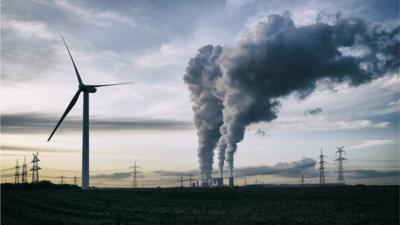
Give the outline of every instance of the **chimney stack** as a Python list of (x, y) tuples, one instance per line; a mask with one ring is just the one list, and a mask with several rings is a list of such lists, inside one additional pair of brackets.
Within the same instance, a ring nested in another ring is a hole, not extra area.
[(224, 186), (223, 183), (223, 177), (219, 177), (221, 178), (218, 178), (218, 187), (223, 187)]
[(234, 180), (233, 176), (230, 176), (229, 179), (229, 187), (234, 187)]

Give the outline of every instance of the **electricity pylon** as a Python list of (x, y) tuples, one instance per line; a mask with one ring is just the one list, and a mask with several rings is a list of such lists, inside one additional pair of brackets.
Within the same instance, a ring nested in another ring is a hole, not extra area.
[(183, 187), (183, 175), (181, 172), (180, 177), (180, 187)]
[(75, 172), (74, 177), (74, 185), (77, 185), (77, 177)]
[(326, 160), (325, 162), (323, 158), (324, 156), (321, 148), (320, 160), (319, 163), (320, 176), (320, 180), (319, 182), (320, 186), (324, 186), (325, 184), (325, 179), (324, 168), (325, 170), (324, 164), (326, 164)]
[(189, 173), (189, 187), (192, 187), (192, 174), (190, 170)]
[(18, 158), (17, 160), (15, 170), (15, 179), (14, 183), (17, 184), (19, 183), (19, 169)]
[(136, 165), (136, 161), (135, 160), (134, 165), (133, 167), (129, 167), (133, 169), (132, 174), (133, 184), (132, 182), (132, 187), (135, 188), (137, 187), (137, 174), (140, 173), (142, 173), (136, 169), (140, 168), (141, 167)]
[(338, 174), (337, 183), (343, 185), (345, 184), (344, 174), (343, 167), (343, 162), (348, 160), (345, 157), (344, 159), (343, 154), (345, 154), (345, 150), (343, 150), (344, 146), (340, 147), (338, 147), (336, 152), (338, 156), (338, 158), (334, 160), (338, 162)]
[(27, 174), (28, 176), (27, 168), (26, 159), (24, 156), (24, 162), (22, 168), (22, 172), (21, 176), (22, 175), (21, 179), (21, 183), (25, 183), (29, 182), (27, 180)]
[(32, 172), (32, 183), (38, 183), (39, 181), (39, 170), (42, 169), (38, 166), (38, 162), (40, 161), (38, 157), (38, 151), (35, 155), (33, 152), (33, 158), (32, 163), (33, 165), (31, 170)]
[(60, 184), (64, 184), (64, 180), (63, 171), (61, 171), (61, 175), (60, 180), (61, 178), (60, 183)]

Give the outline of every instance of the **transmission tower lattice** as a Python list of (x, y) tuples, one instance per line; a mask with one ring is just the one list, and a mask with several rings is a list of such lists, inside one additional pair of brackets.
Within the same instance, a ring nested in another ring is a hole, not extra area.
[(189, 187), (192, 187), (192, 174), (190, 170), (189, 173)]
[(40, 161), (38, 157), (38, 152), (35, 154), (34, 152), (33, 155), (32, 165), (33, 164), (31, 171), (32, 171), (32, 183), (38, 183), (39, 181), (39, 170), (42, 169), (38, 166), (38, 162)]
[(338, 158), (334, 160), (338, 162), (338, 176), (337, 183), (343, 185), (345, 184), (344, 174), (343, 167), (343, 162), (348, 160), (342, 156), (345, 154), (344, 146), (340, 147), (338, 147), (336, 152), (338, 156)]
[(183, 175), (181, 172), (180, 177), (180, 187), (183, 187)]
[(28, 176), (27, 168), (26, 159), (24, 156), (24, 162), (22, 168), (22, 172), (21, 176), (22, 175), (21, 179), (21, 183), (25, 183), (29, 182), (27, 180), (27, 174)]
[(15, 173), (15, 179), (14, 183), (17, 184), (19, 183), (19, 169), (18, 158), (16, 162)]
[(324, 156), (321, 148), (320, 160), (319, 163), (320, 176), (320, 180), (319, 182), (320, 186), (324, 186), (325, 184), (325, 179), (324, 168), (325, 170), (324, 164), (328, 163), (325, 161), (324, 160)]
[(64, 184), (64, 180), (63, 171), (61, 171), (61, 175), (60, 180), (61, 178), (60, 183), (60, 184)]
[(132, 182), (132, 187), (135, 188), (137, 187), (137, 174), (140, 173), (142, 173), (136, 169), (141, 168), (141, 167), (136, 165), (136, 161), (135, 160), (134, 165), (133, 167), (129, 167), (133, 169), (132, 174), (133, 184)]

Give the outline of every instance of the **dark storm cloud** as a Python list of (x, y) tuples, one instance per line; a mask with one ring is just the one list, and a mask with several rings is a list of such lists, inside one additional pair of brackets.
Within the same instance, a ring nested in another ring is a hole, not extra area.
[[(132, 118), (99, 119), (93, 118), (90, 122), (92, 127), (96, 130), (108, 130), (106, 131), (119, 130), (179, 130), (192, 129), (193, 127), (192, 123), (183, 121), (168, 120), (154, 119)], [(1, 131), (5, 133), (29, 133), (33, 132), (42, 133), (50, 132), (55, 126), (59, 119), (58, 117), (50, 116), (49, 114), (31, 113), (20, 113), (16, 114), (1, 114)], [(71, 117), (73, 118), (67, 118), (61, 126), (61, 130), (72, 131), (81, 130), (82, 123), (81, 118)]]
[(181, 175), (187, 177), (191, 172), (192, 176), (198, 176), (199, 174), (199, 172), (194, 170), (195, 171), (190, 172), (186, 171), (170, 171), (159, 170), (155, 171), (152, 171), (153, 173), (158, 175), (162, 177), (180, 177)]
[[(316, 166), (318, 161), (310, 158), (306, 157), (302, 159), (297, 161), (276, 163), (278, 164), (271, 166), (264, 166), (244, 167), (235, 169), (235, 177), (239, 178), (243, 177), (268, 175), (271, 176), (289, 178), (298, 178), (302, 176), (302, 175), (307, 178), (317, 177), (319, 176), (319, 172)], [(347, 177), (355, 179), (370, 179), (388, 177), (396, 177), (400, 176), (399, 171), (393, 170), (386, 171), (376, 170), (346, 170), (345, 172)], [(153, 171), (153, 173), (159, 176), (169, 178), (177, 178), (183, 175), (185, 179), (189, 176), (189, 172), (185, 171), (169, 171), (160, 170), (156, 171)], [(331, 176), (336, 176), (337, 171), (325, 171), (325, 174)], [(192, 171), (191, 173), (193, 177), (199, 175), (198, 171)]]
[(0, 148), (2, 151), (6, 151), (29, 152), (56, 152), (69, 153), (73, 153), (80, 152), (80, 151), (72, 149), (65, 149), (51, 148), (36, 147), (20, 145), (2, 144), (1, 143)]
[(222, 103), (216, 93), (217, 92), (215, 83), (222, 75), (220, 68), (217, 64), (217, 60), (222, 51), (222, 47), (218, 46), (214, 47), (209, 45), (199, 49), (197, 56), (191, 59), (184, 75), (184, 80), (187, 85), (191, 95), (191, 99), (193, 103), (194, 121), (197, 129), (198, 141), (198, 155), (202, 180), (207, 180), (211, 178), (212, 167), (214, 154), (214, 149), (220, 136), (219, 128), (222, 124)]
[[(223, 124), (220, 128), (221, 136), (218, 143), (219, 155), (225, 155), (229, 170), (232, 176), (234, 154), (237, 149), (237, 143), (243, 140), (246, 126), (263, 121), (271, 121), (277, 118), (281, 98), (294, 93), (301, 99), (310, 95), (321, 82), (330, 84), (341, 83), (346, 83), (352, 86), (357, 86), (398, 70), (400, 62), (398, 56), (399, 48), (399, 26), (385, 27), (370, 24), (360, 18), (342, 18), (338, 15), (334, 20), (326, 23), (317, 20), (314, 24), (296, 27), (288, 12), (283, 15), (270, 15), (265, 22), (261, 22), (253, 29), (242, 35), (237, 44), (230, 47), (225, 47), (218, 59), (218, 65), (222, 71), (222, 77), (216, 82), (218, 93), (222, 93), (223, 111)], [(220, 157), (219, 165), (223, 165), (223, 157)]]
[[(104, 174), (92, 175), (91, 178), (98, 179), (118, 180), (124, 179), (132, 177), (132, 173), (130, 172), (115, 172), (117, 173), (108, 174)], [(140, 174), (136, 177), (140, 178), (144, 178), (145, 177), (141, 174)]]
[(346, 172), (347, 176), (349, 176), (352, 178), (366, 179), (373, 178), (392, 177), (399, 177), (400, 174), (398, 170), (381, 171), (377, 170), (349, 170), (347, 171)]
[(255, 167), (237, 168), (235, 171), (235, 177), (255, 176), (260, 175), (273, 175), (279, 177), (287, 177), (291, 178), (295, 177), (299, 177), (303, 174), (306, 177), (314, 177), (318, 176), (318, 172), (315, 167), (316, 161), (310, 158), (304, 158), (297, 161), (279, 163), (273, 166), (259, 166)]
[(308, 109), (305, 113), (305, 115), (316, 115), (322, 112), (323, 111), (322, 108), (316, 107), (318, 108)]
[[(273, 175), (279, 177), (286, 177), (290, 178), (295, 177), (299, 177), (303, 174), (306, 177), (314, 177), (318, 176), (318, 172), (315, 167), (316, 161), (310, 158), (306, 157), (297, 161), (276, 163), (278, 164), (271, 166), (263, 166), (249, 167), (237, 168), (235, 171), (235, 177), (241, 177), (263, 175)], [(170, 171), (159, 170), (152, 172), (163, 177), (179, 177), (181, 174), (186, 177), (189, 176), (189, 172), (185, 171)], [(192, 176), (198, 175), (198, 171), (192, 171)]]

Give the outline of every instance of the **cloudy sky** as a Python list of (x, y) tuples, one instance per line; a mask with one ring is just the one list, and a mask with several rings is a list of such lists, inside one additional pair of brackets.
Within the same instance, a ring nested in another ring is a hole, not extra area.
[[(272, 14), (281, 14), (288, 11), (296, 26), (312, 25), (320, 14), (327, 17), (340, 13), (345, 17), (359, 17), (373, 24), (389, 24), (398, 23), (398, 0), (290, 1), (223, 0), (197, 1), (102, 1), (26, 0), (16, 1), (4, 0), (1, 5), (1, 168), (6, 169), (14, 166), (16, 161), (31, 160), (32, 152), (39, 151), (43, 176), (55, 180), (64, 170), (64, 175), (73, 176), (75, 171), (79, 174), (81, 163), (81, 125), (82, 103), (81, 99), (50, 142), (45, 141), (76, 91), (78, 83), (60, 35), (66, 39), (84, 82), (88, 84), (96, 84), (133, 81), (134, 84), (99, 89), (90, 99), (91, 136), (90, 163), (93, 184), (125, 185), (130, 182), (127, 172), (135, 160), (144, 173), (142, 180), (151, 183), (169, 176), (171, 186), (180, 171), (197, 170), (197, 138), (189, 92), (182, 79), (189, 59), (195, 56), (199, 48), (208, 44), (230, 46), (237, 42), (241, 34), (252, 28)], [(399, 74), (387, 74), (381, 78), (356, 87), (340, 84), (330, 87), (321, 84), (313, 94), (301, 100), (292, 95), (282, 99), (278, 119), (268, 123), (259, 123), (249, 126), (235, 156), (235, 164), (242, 183), (246, 174), (255, 176), (247, 177), (247, 183), (255, 181), (269, 183), (296, 183), (299, 179), (298, 175), (283, 173), (273, 175), (270, 171), (282, 164), (288, 168), (308, 160), (317, 160), (322, 147), (326, 157), (328, 182), (336, 182), (334, 159), (337, 146), (345, 146), (348, 162), (345, 166), (347, 183), (386, 184), (398, 183), (399, 152), (398, 148)], [(318, 182), (316, 171), (310, 170), (306, 182)]]

